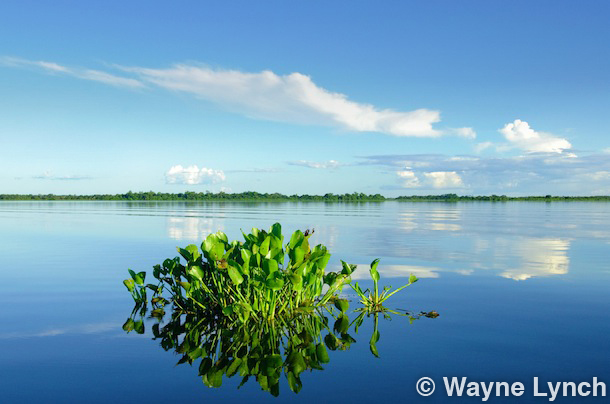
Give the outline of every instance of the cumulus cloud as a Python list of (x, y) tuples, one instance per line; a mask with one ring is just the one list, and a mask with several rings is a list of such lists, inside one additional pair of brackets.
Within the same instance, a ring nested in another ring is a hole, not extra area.
[[(559, 195), (587, 195), (608, 194), (607, 185), (610, 180), (610, 154), (600, 153), (578, 156), (564, 151), (564, 153), (530, 153), (522, 156), (502, 157), (451, 156), (437, 154), (405, 155), (376, 155), (364, 157), (360, 165), (372, 165), (384, 167), (394, 174), (399, 186), (386, 185), (384, 189), (397, 189), (408, 188), (419, 190), (434, 189), (434, 184), (438, 187), (452, 185), (469, 193), (482, 194), (542, 195), (546, 194)], [(456, 174), (433, 174), (438, 172)]]
[(303, 160), (299, 160), (297, 161), (291, 161), (286, 163), (290, 165), (301, 166), (309, 168), (318, 169), (334, 169), (338, 168), (342, 164), (335, 160), (331, 160), (324, 162), (318, 162)]
[(225, 173), (221, 170), (216, 170), (204, 167), (200, 168), (196, 165), (192, 165), (184, 168), (182, 165), (174, 165), (165, 173), (166, 183), (171, 184), (182, 184), (191, 185), (216, 183), (226, 180)]
[(528, 152), (557, 153), (561, 153), (565, 150), (569, 149), (573, 146), (567, 140), (548, 133), (540, 132), (533, 130), (527, 122), (516, 119), (514, 122), (506, 124), (503, 128), (499, 130), (512, 147), (518, 148)]
[(2, 57), (0, 60), (0, 65), (12, 67), (20, 67), (40, 69), (51, 73), (64, 74), (72, 76), (77, 78), (105, 83), (111, 85), (120, 87), (137, 88), (144, 87), (144, 84), (137, 79), (119, 76), (98, 70), (78, 68), (69, 68), (53, 62), (41, 61), (32, 61), (24, 59), (12, 57)]
[(112, 66), (123, 72), (122, 76), (98, 70), (66, 67), (53, 62), (29, 60), (11, 57), (0, 58), (1, 65), (16, 67), (34, 68), (57, 74), (64, 74), (117, 86), (136, 88), (150, 86), (156, 86), (167, 90), (188, 93), (205, 100), (216, 103), (228, 109), (254, 118), (294, 123), (332, 126), (354, 132), (377, 132), (395, 136), (436, 137), (446, 134), (452, 134), (471, 139), (477, 134), (469, 127), (441, 130), (434, 127), (440, 120), (440, 111), (422, 108), (409, 111), (400, 111), (388, 108), (380, 108), (370, 104), (350, 100), (347, 95), (320, 87), (307, 75), (297, 72), (281, 75), (268, 70), (257, 72), (244, 72), (236, 70), (216, 69), (201, 65), (176, 64), (168, 68), (156, 68)]
[(442, 188), (458, 188), (463, 187), (463, 183), (461, 177), (454, 171), (449, 172), (445, 171), (441, 171), (437, 172), (429, 172), (423, 173), (423, 175), (433, 188), (441, 189)]
[(458, 173), (454, 171), (447, 171), (415, 172), (408, 167), (404, 170), (398, 171), (396, 173), (399, 178), (399, 182), (403, 188), (418, 188), (449, 189), (461, 188), (464, 187), (462, 179)]
[(402, 187), (407, 188), (418, 188), (421, 184), (418, 177), (416, 176), (415, 172), (407, 169), (408, 170), (398, 171), (396, 173), (399, 178)]

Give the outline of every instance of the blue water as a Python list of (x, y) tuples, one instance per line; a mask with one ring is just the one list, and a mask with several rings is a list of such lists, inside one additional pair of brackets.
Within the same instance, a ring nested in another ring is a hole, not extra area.
[[(532, 377), (538, 377), (544, 389), (547, 382), (590, 381), (596, 377), (610, 387), (610, 204), (600, 203), (368, 203), (362, 204), (222, 203), (1, 202), (0, 207), (0, 367), (0, 402), (89, 402), (180, 401), (359, 402), (374, 400), (425, 402), (481, 402), (481, 397), (447, 398), (442, 377), (468, 377), (468, 381), (489, 381), (523, 382), (526, 392), (519, 398), (491, 397), (488, 402), (549, 402), (547, 397), (533, 397)], [(199, 242), (210, 232), (222, 230), (231, 238), (241, 238), (240, 230), (267, 226), (281, 221), (285, 234), (297, 229), (316, 229), (311, 241), (326, 245), (333, 255), (329, 265), (338, 269), (339, 258), (360, 266), (353, 276), (368, 287), (368, 263), (379, 257), (382, 281), (395, 287), (404, 284), (410, 273), (418, 275), (420, 281), (392, 298), (387, 306), (418, 312), (436, 310), (441, 317), (410, 322), (400, 317), (380, 321), (379, 359), (370, 354), (368, 343), (373, 323), (365, 321), (350, 350), (330, 352), (331, 361), (324, 370), (303, 374), (303, 390), (295, 395), (283, 384), (278, 399), (261, 390), (253, 379), (237, 390), (241, 377), (224, 380), (222, 389), (206, 388), (193, 365), (175, 365), (180, 356), (163, 350), (150, 334), (150, 322), (144, 335), (127, 334), (120, 328), (131, 312), (133, 302), (121, 282), (127, 277), (127, 268), (148, 271), (165, 258), (176, 256), (175, 247)], [(434, 395), (422, 398), (415, 391), (416, 381), (425, 375), (437, 382)], [(560, 397), (555, 402), (609, 402), (608, 397)]]

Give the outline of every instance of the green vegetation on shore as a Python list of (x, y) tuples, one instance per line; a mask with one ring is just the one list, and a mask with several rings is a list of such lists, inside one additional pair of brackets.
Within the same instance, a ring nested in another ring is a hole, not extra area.
[(528, 196), (512, 197), (504, 195), (472, 196), (460, 196), (456, 194), (422, 195), (401, 196), (394, 198), (389, 198), (379, 194), (350, 193), (340, 194), (328, 193), (324, 195), (285, 195), (278, 193), (260, 193), (251, 191), (239, 193), (212, 192), (196, 192), (188, 191), (181, 193), (141, 192), (129, 192), (122, 194), (67, 195), (43, 194), (0, 194), (0, 200), (35, 200), (54, 201), (58, 200), (79, 201), (221, 201), (308, 201), (331, 202), (377, 202), (389, 200), (414, 202), (423, 201), (457, 202), (462, 201), (585, 201), (610, 201), (610, 196), (554, 196), (550, 195), (540, 196)]

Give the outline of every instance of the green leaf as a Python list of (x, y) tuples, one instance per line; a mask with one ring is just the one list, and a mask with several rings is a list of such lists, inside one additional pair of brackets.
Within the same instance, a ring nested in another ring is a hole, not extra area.
[(209, 387), (218, 388), (222, 386), (222, 377), (223, 373), (222, 370), (211, 369), (207, 374), (203, 376), (203, 380), (204, 384)]
[(184, 248), (190, 253), (193, 261), (196, 261), (201, 255), (196, 245), (192, 244), (189, 245)]
[(201, 267), (197, 265), (189, 265), (187, 268), (187, 273), (192, 277), (200, 281), (201, 282), (203, 282), (204, 273)]
[(242, 360), (238, 358), (235, 358), (231, 363), (227, 369), (226, 373), (227, 377), (231, 377), (236, 374), (242, 362)]
[(379, 331), (375, 330), (372, 335), (369, 343), (370, 349), (374, 356), (379, 357), (379, 354), (377, 349), (376, 344), (379, 339), (380, 336)]
[(237, 268), (233, 266), (229, 266), (228, 269), (228, 273), (230, 278), (235, 285), (240, 285), (244, 280), (243, 276), (240, 274)]
[(276, 291), (281, 290), (284, 285), (284, 280), (280, 278), (269, 278), (265, 281), (265, 285), (270, 289)]
[(129, 292), (133, 292), (135, 285), (135, 284), (133, 279), (127, 279), (123, 281), (124, 286), (125, 285)]
[(211, 368), (213, 363), (211, 359), (207, 357), (202, 359), (199, 368), (199, 375), (204, 375), (208, 373), (208, 372)]
[(293, 290), (297, 292), (301, 291), (303, 288), (303, 277), (298, 274), (294, 274), (289, 277), (293, 286)]
[(143, 271), (136, 274), (135, 275), (134, 279), (135, 283), (139, 285), (143, 285), (145, 281), (146, 273), (147, 272)]
[(349, 306), (349, 304), (348, 300), (344, 299), (336, 299), (334, 303), (335, 307), (341, 311), (343, 313), (344, 313), (348, 310)]
[(129, 318), (123, 325), (122, 327), (124, 331), (129, 332), (133, 330), (134, 328), (134, 322), (132, 318)]
[(418, 281), (419, 279), (413, 274), (411, 274), (409, 278), (409, 281), (410, 283), (414, 283)]
[(234, 313), (234, 309), (232, 305), (229, 305), (222, 308), (222, 313), (226, 316), (230, 316)]
[(277, 272), (279, 268), (278, 263), (278, 262), (272, 259), (265, 259), (263, 262), (263, 269), (265, 272), (266, 276), (271, 276), (272, 274)]
[(329, 363), (330, 359), (326, 348), (324, 344), (320, 343), (319, 342), (316, 346), (316, 356), (319, 362), (322, 363)]
[(336, 321), (333, 328), (339, 333), (346, 333), (349, 327), (349, 321), (348, 317), (343, 314), (341, 314)]
[(264, 256), (265, 256), (268, 254), (270, 245), (271, 237), (269, 236), (267, 236), (263, 242), (261, 244), (259, 248), (260, 253)]
[(280, 223), (274, 223), (271, 227), (269, 232), (279, 239), (281, 239), (282, 235), (282, 232)]
[(141, 320), (137, 320), (139, 321), (134, 322), (134, 330), (139, 334), (144, 334), (145, 330), (144, 322)]
[(345, 262), (341, 260), (342, 268), (341, 274), (348, 275), (349, 277), (353, 271), (352, 267), (348, 264)]
[(378, 273), (377, 268), (379, 261), (379, 259), (375, 259), (371, 264), (370, 269), (370, 274), (372, 278), (375, 282), (378, 282), (380, 278), (379, 271)]
[(290, 249), (294, 249), (304, 238), (303, 234), (299, 229), (292, 234), (290, 241), (288, 245)]
[(302, 388), (302, 383), (299, 377), (297, 376), (292, 372), (288, 372), (287, 371), (286, 376), (289, 386), (289, 388), (295, 393), (299, 393)]

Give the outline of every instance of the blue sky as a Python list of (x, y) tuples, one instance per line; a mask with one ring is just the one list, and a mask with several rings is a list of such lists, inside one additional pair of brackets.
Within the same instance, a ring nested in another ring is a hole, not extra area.
[(610, 140), (608, 132), (610, 101), (610, 3), (599, 1), (387, 1), (236, 2), (74, 1), (33, 2), (8, 0), (0, 3), (0, 193), (120, 193), (128, 191), (247, 191), (320, 194), (352, 192), (381, 193), (388, 196), (438, 193), (527, 195), (532, 194), (577, 195), (610, 194)]

